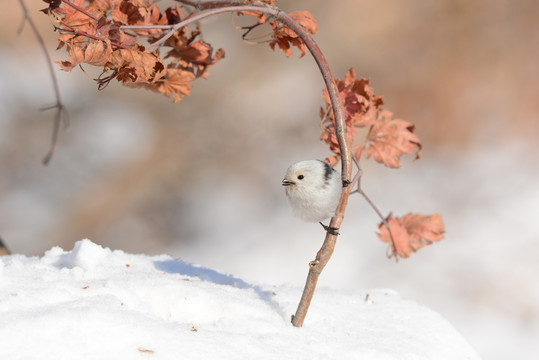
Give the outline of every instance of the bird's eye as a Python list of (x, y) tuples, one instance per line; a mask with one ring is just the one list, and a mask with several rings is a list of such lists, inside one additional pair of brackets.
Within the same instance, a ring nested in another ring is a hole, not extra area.
[(299, 175), (296, 177), (300, 180), (302, 180), (304, 177), (304, 175)]

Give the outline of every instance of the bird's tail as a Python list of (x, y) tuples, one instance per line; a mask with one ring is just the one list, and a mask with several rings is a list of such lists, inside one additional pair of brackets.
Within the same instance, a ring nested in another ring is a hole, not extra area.
[(3, 242), (1, 237), (0, 239), (0, 256), (5, 255), (10, 255), (11, 253), (4, 243)]

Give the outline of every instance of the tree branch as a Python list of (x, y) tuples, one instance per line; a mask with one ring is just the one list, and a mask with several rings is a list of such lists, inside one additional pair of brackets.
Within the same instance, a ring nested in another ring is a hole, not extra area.
[[(231, 11), (249, 11), (260, 12), (272, 16), (272, 18), (286, 26), (296, 33), (306, 46), (315, 60), (320, 70), (329, 94), (334, 114), (336, 134), (338, 140), (341, 156), (343, 189), (340, 202), (335, 215), (331, 219), (329, 226), (338, 229), (342, 222), (350, 191), (352, 169), (350, 148), (346, 140), (346, 129), (343, 110), (337, 86), (326, 59), (311, 35), (298, 23), (283, 11), (265, 4), (259, 6), (245, 5), (237, 6), (238, 1), (207, 1), (177, 0), (182, 3), (193, 6), (198, 9), (214, 8), (216, 6), (228, 6), (213, 9), (195, 16), (174, 26), (174, 31), (184, 26), (191, 21), (199, 20), (205, 17)], [(319, 276), (331, 257), (335, 247), (337, 235), (326, 232), (326, 236), (322, 246), (318, 252), (315, 259), (309, 265), (309, 270), (303, 294), (295, 314), (292, 318), (292, 324), (297, 327), (302, 326), (313, 296)], [(173, 34), (172, 30), (165, 37), (160, 39), (161, 43)]]
[[(213, 9), (190, 18), (184, 22), (199, 20), (207, 16), (230, 11), (246, 11), (259, 12), (269, 15), (274, 19), (294, 31), (304, 43), (317, 63), (329, 94), (334, 114), (336, 134), (338, 140), (341, 156), (343, 189), (340, 202), (335, 215), (331, 219), (329, 227), (340, 228), (349, 196), (352, 170), (350, 147), (346, 140), (346, 129), (343, 109), (337, 86), (326, 59), (311, 35), (298, 23), (283, 11), (263, 3), (259, 6), (245, 5), (238, 5), (238, 1), (232, 1), (212, 0), (208, 1), (192, 0), (177, 0), (186, 5), (193, 6), (197, 9)], [(299, 304), (295, 314), (292, 318), (292, 324), (297, 327), (302, 326), (313, 296), (319, 276), (331, 257), (335, 247), (337, 235), (326, 232), (326, 236), (322, 246), (318, 252), (315, 259), (309, 265), (309, 270), (304, 290)], [(175, 25), (175, 30), (187, 24), (179, 23)], [(171, 37), (173, 32), (164, 36)], [(162, 38), (160, 42), (167, 41)], [(218, 6), (227, 6), (221, 8)]]
[[(350, 147), (346, 140), (346, 129), (343, 109), (338, 89), (328, 64), (320, 49), (310, 34), (287, 14), (283, 12), (279, 12), (276, 19), (296, 33), (303, 41), (309, 50), (319, 67), (328, 90), (334, 113), (336, 133), (341, 154), (343, 189), (340, 202), (335, 215), (331, 220), (329, 226), (336, 229), (340, 228), (349, 196), (352, 170)], [(302, 326), (313, 296), (319, 276), (331, 257), (336, 243), (337, 235), (326, 232), (326, 236), (323, 244), (316, 256), (315, 260), (309, 264), (309, 270), (301, 300), (295, 314), (292, 318), (292, 324), (297, 327)]]
[(68, 118), (67, 113), (61, 99), (58, 82), (54, 72), (53, 64), (44, 42), (34, 22), (29, 13), (24, 0), (19, 0), (19, 2), (23, 11), (23, 23), (19, 31), (21, 32), (26, 22), (29, 24), (45, 56), (53, 84), (56, 101), (54, 105), (41, 109), (44, 110), (55, 108), (56, 112), (54, 122), (53, 131), (50, 148), (42, 161), (44, 165), (48, 164), (54, 152), (56, 145), (60, 126), (63, 121), (68, 126)]
[[(62, 21), (58, 22), (63, 26), (67, 27), (70, 29), (66, 29), (56, 26), (54, 26), (56, 30), (63, 34), (71, 34), (75, 37), (81, 36), (82, 37), (87, 37), (87, 38), (99, 41), (105, 42), (105, 38), (100, 37), (86, 33), (86, 32), (75, 29), (74, 27)], [(110, 44), (115, 47), (125, 49), (129, 49), (129, 48), (121, 44), (117, 43), (111, 41)]]

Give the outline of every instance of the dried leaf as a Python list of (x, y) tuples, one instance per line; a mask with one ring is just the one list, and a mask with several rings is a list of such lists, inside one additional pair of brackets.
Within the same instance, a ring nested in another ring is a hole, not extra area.
[(112, 51), (110, 40), (104, 40), (106, 41), (91, 40), (88, 44), (84, 52), (84, 58), (83, 62), (96, 66), (103, 66), (107, 63)]
[[(376, 122), (376, 115), (379, 107), (383, 105), (383, 100), (381, 96), (377, 96), (369, 85), (369, 80), (364, 78), (356, 79), (355, 70), (352, 68), (347, 71), (344, 80), (335, 80), (343, 106), (345, 123), (347, 128), (347, 140), (349, 144), (353, 144), (354, 137), (357, 133), (358, 129), (372, 125)], [(321, 109), (320, 116), (322, 120), (321, 125), (323, 131), (320, 139), (324, 141), (329, 145), (331, 150), (340, 158), (340, 150), (335, 132), (334, 116), (329, 95), (326, 88), (323, 92), (323, 99), (325, 102), (325, 110)]]
[[(395, 249), (391, 249), (391, 256), (406, 258), (421, 248), (430, 245), (434, 242), (441, 240), (444, 236), (445, 228), (440, 214), (428, 215), (409, 213), (400, 218), (395, 218), (391, 214), (387, 220), (389, 225), (394, 242)], [(378, 226), (380, 231), (377, 235), (382, 242), (392, 243), (390, 233), (382, 221)]]
[(106, 65), (106, 70), (114, 70), (118, 72), (117, 79), (123, 82), (124, 85), (130, 86), (139, 83), (152, 83), (158, 80), (166, 74), (166, 68), (160, 58), (155, 54), (150, 54), (143, 51), (142, 47), (136, 47), (132, 49), (121, 49), (113, 51), (110, 57), (110, 61)]
[(57, 62), (64, 71), (70, 71), (84, 60), (84, 51), (81, 47), (77, 46), (68, 46), (68, 50), (70, 55), (69, 60), (71, 61), (65, 61)]
[(400, 157), (406, 154), (411, 154), (416, 150), (416, 155), (415, 160), (419, 159), (422, 147), (422, 145), (417, 136), (413, 134), (414, 125), (403, 120), (397, 119), (393, 119), (393, 114), (387, 110), (383, 110), (378, 113), (378, 118), (370, 130), (367, 136), (367, 142), (364, 147), (357, 149), (356, 157), (359, 158), (361, 151), (365, 151), (366, 159), (373, 155), (374, 160), (391, 168), (400, 168)]
[(206, 42), (202, 40), (195, 41), (196, 37), (201, 33), (198, 28), (188, 36), (187, 28), (183, 28), (165, 41), (165, 45), (172, 47), (164, 59), (171, 58), (175, 59), (170, 63), (169, 67), (181, 68), (185, 70), (190, 71), (197, 77), (201, 77), (205, 78), (209, 76), (208, 69), (215, 64), (225, 56), (224, 49), (219, 49), (214, 55), (212, 46)]
[[(303, 57), (306, 53), (306, 46), (296, 33), (289, 28), (274, 20), (270, 25), (274, 31), (272, 35), (273, 40), (269, 42), (270, 47), (274, 50), (276, 45), (288, 57), (292, 55), (293, 52), (291, 46), (296, 47), (301, 53), (300, 57)], [(307, 31), (312, 34), (317, 33), (317, 25), (312, 15), (309, 11), (303, 11), (299, 12), (293, 12), (288, 15), (296, 21)]]
[(119, 6), (115, 7), (111, 13), (111, 17), (115, 22), (119, 22), (126, 25), (132, 25), (139, 24), (144, 22), (144, 8), (137, 5), (132, 2), (128, 1), (122, 1)]
[(159, 92), (166, 96), (172, 97), (175, 103), (181, 100), (185, 96), (189, 95), (191, 88), (190, 83), (196, 79), (195, 75), (191, 72), (178, 69), (169, 69), (165, 77), (160, 81), (158, 86), (155, 91)]

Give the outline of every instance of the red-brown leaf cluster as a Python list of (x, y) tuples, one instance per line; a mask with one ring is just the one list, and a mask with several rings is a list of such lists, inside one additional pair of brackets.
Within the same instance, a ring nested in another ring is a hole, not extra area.
[[(49, 15), (58, 33), (59, 49), (65, 46), (70, 58), (57, 62), (63, 70), (70, 71), (77, 66), (90, 65), (104, 68), (103, 72), (97, 80), (100, 90), (114, 79), (129, 87), (142, 87), (173, 98), (175, 103), (190, 93), (192, 81), (200, 77), (205, 78), (209, 75), (208, 69), (226, 56), (224, 50), (220, 49), (215, 52), (210, 44), (200, 39), (201, 30), (197, 27), (193, 31), (184, 26), (176, 30), (170, 28), (166, 29), (156, 27), (175, 25), (195, 14), (198, 10), (185, 14), (180, 7), (170, 7), (161, 12), (154, 0), (42, 0), (50, 6), (42, 11)], [(303, 57), (306, 53), (306, 45), (292, 30), (276, 21), (270, 21), (269, 24), (273, 30), (272, 39), (269, 44), (273, 50), (276, 46), (288, 56), (293, 53), (292, 48), (296, 47)], [(291, 17), (312, 34), (317, 33), (317, 26), (311, 14), (307, 11), (289, 13)], [(249, 15), (255, 17), (260, 25), (269, 20), (262, 12), (250, 11), (239, 11), (239, 15)], [(245, 5), (274, 6), (275, 0), (266, 0), (252, 1), (244, 0)], [(146, 28), (126, 28), (126, 26), (142, 26)], [(221, 6), (238, 5), (230, 2)], [(211, 3), (204, 8), (212, 8)]]
[[(358, 161), (364, 152), (366, 159), (372, 156), (374, 160), (391, 168), (400, 168), (400, 156), (416, 152), (416, 159), (419, 158), (422, 146), (420, 141), (413, 133), (414, 127), (411, 123), (398, 119), (393, 119), (393, 114), (389, 111), (382, 109), (383, 98), (375, 94), (373, 90), (369, 85), (369, 80), (364, 78), (356, 79), (354, 68), (348, 70), (344, 79), (336, 81), (343, 107), (347, 133), (347, 142), (352, 145), (352, 154)], [(326, 103), (320, 114), (322, 120), (321, 124), (322, 130), (321, 140), (325, 141), (336, 155), (326, 159), (332, 166), (340, 159), (340, 151), (335, 131), (334, 115), (327, 90), (325, 88), (323, 98)], [(359, 138), (360, 134), (365, 136), (363, 140)], [(367, 130), (361, 133), (361, 129)]]
[(386, 220), (391, 230), (391, 236), (383, 221), (378, 225), (380, 232), (377, 234), (381, 241), (389, 243), (394, 247), (391, 251), (391, 256), (406, 258), (421, 248), (430, 245), (434, 242), (441, 240), (445, 231), (445, 228), (440, 214), (428, 215), (409, 213), (400, 218), (391, 215)]
[[(376, 161), (390, 168), (400, 168), (400, 160), (403, 155), (415, 153), (415, 160), (420, 157), (422, 146), (420, 141), (414, 133), (414, 125), (401, 119), (395, 119), (392, 112), (382, 108), (383, 104), (383, 98), (377, 95), (369, 85), (369, 80), (364, 78), (356, 79), (355, 71), (352, 67), (346, 74), (345, 78), (336, 82), (343, 108), (343, 114), (346, 127), (346, 141), (351, 146), (352, 156), (359, 162), (362, 155), (366, 158), (372, 158)], [(391, 244), (391, 256), (406, 258), (412, 253), (423, 247), (443, 238), (444, 225), (439, 214), (428, 216), (420, 214), (409, 213), (400, 218), (396, 218), (391, 215), (385, 220), (391, 230), (390, 232), (383, 221), (379, 226), (380, 231), (377, 235), (383, 241)], [(336, 133), (333, 110), (327, 88), (322, 95), (326, 105), (320, 111), (322, 133), (321, 140), (325, 141), (335, 155), (329, 157), (325, 160), (333, 167), (339, 160), (341, 155)]]
[[(42, 11), (50, 15), (59, 34), (59, 49), (65, 45), (70, 59), (58, 63), (63, 70), (69, 71), (77, 66), (85, 64), (103, 67), (103, 73), (97, 81), (101, 89), (114, 79), (129, 87), (142, 87), (170, 97), (176, 102), (190, 93), (191, 82), (200, 77), (206, 78), (209, 74), (207, 70), (225, 56), (221, 48), (215, 54), (210, 44), (198, 39), (200, 32), (198, 28), (190, 32), (186, 27), (181, 28), (166, 40), (160, 49), (151, 51), (146, 49), (169, 31), (154, 28), (125, 30), (121, 26), (141, 26), (172, 25), (180, 22), (186, 18), (179, 7), (171, 7), (162, 12), (152, 0), (43, 0), (50, 6)], [(146, 41), (145, 47), (140, 41)]]

